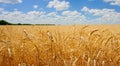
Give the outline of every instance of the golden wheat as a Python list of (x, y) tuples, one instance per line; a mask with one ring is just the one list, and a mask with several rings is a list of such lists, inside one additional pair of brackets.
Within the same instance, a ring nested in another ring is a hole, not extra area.
[(108, 25), (104, 26), (99, 25), (95, 26), (91, 25), (81, 26), (73, 25), (75, 26), (0, 26), (0, 66), (120, 66), (120, 34), (119, 25), (112, 25), (114, 28)]

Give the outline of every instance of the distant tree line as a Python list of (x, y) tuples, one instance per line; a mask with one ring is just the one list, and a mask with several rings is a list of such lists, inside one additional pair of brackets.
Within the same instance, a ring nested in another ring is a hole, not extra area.
[(0, 20), (0, 25), (12, 25), (12, 23), (10, 23), (4, 20)]
[(56, 24), (20, 24), (22, 23), (15, 24), (8, 22), (4, 20), (0, 20), (0, 25), (42, 25), (42, 26), (47, 25), (51, 25), (51, 26)]

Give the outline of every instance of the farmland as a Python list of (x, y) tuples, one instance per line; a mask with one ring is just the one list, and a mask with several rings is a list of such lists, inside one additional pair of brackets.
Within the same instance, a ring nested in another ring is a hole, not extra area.
[(37, 26), (33, 25), (29, 26), (15, 26), (11, 25), (9, 26), (0, 26), (0, 66), (120, 66), (120, 25), (85, 25), (61, 26)]

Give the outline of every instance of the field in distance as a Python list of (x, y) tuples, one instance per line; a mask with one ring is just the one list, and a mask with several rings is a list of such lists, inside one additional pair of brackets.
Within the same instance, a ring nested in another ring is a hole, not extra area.
[(37, 26), (33, 25), (29, 26), (20, 26), (8, 25), (6, 26), (0, 26), (0, 66), (120, 66), (120, 25), (84, 25), (60, 26)]

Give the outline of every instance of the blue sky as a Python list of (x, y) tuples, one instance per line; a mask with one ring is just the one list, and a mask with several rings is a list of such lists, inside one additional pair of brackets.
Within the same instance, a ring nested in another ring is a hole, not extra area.
[(14, 23), (29, 23), (36, 24), (34, 23), (43, 24), (49, 23), (56, 24), (120, 24), (120, 0), (0, 0), (0, 20), (5, 20)]

